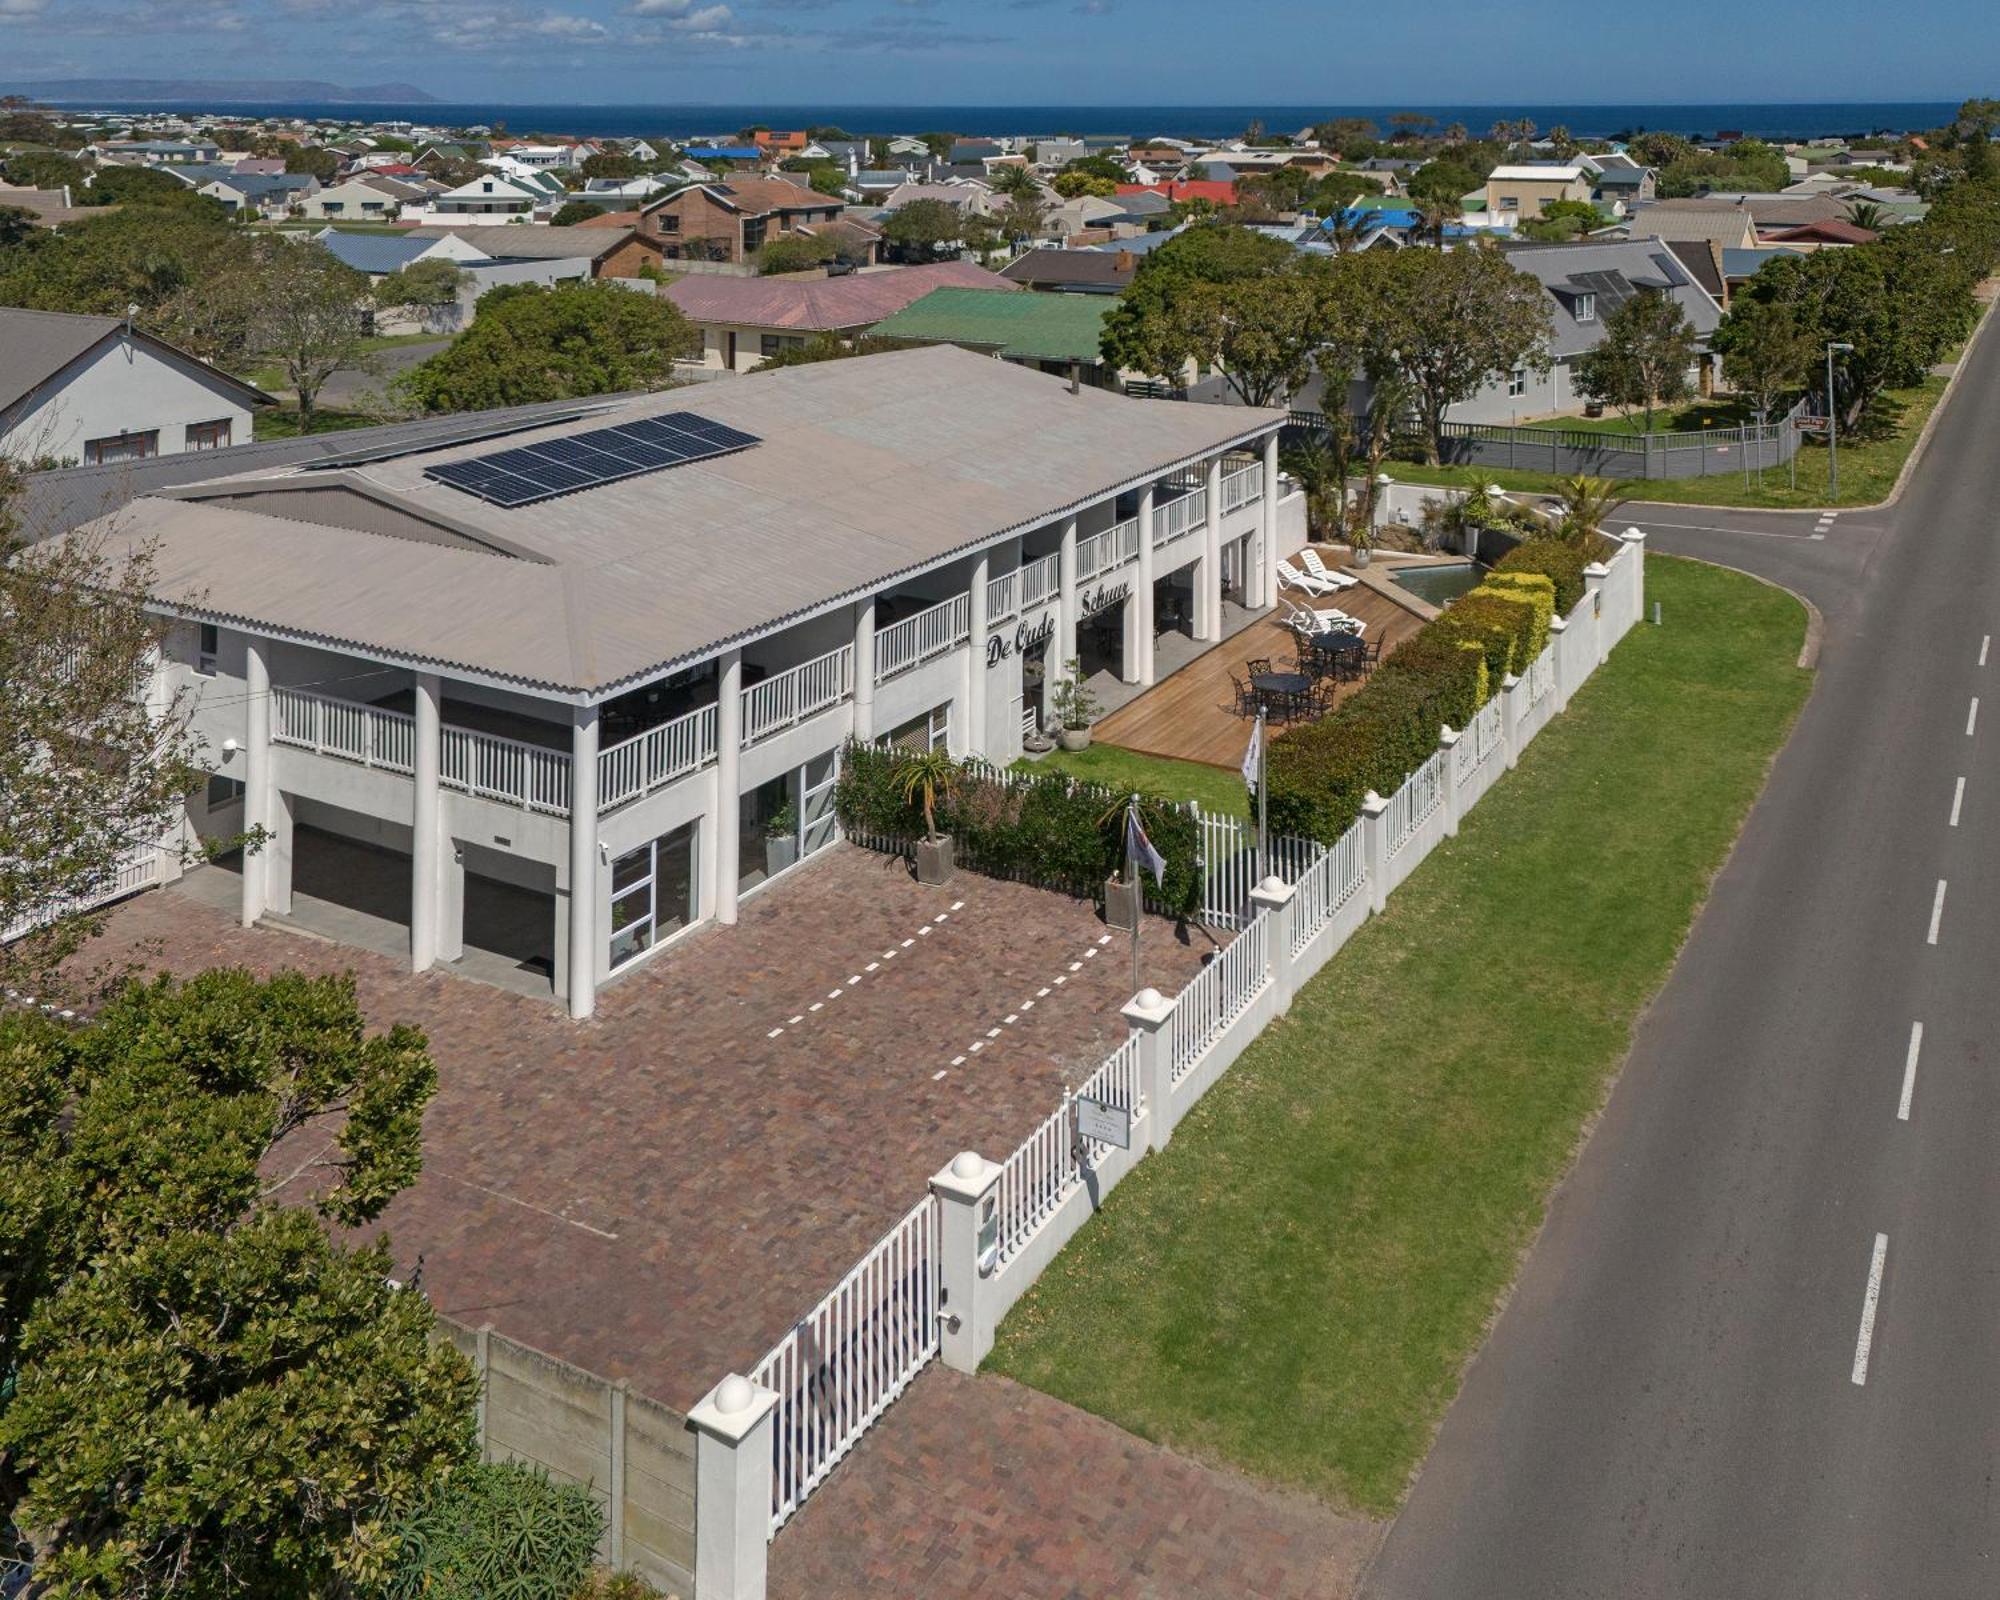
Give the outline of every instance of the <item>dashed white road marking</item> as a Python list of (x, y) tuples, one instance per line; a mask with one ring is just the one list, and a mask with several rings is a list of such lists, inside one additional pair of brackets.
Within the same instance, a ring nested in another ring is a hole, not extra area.
[(1977, 664), (1983, 668), (1987, 663), (1988, 655), (1991, 639), (1990, 635), (1982, 636), (1982, 641)]
[(989, 1040), (996, 1038), (1000, 1035), (1001, 1029), (998, 1025), (987, 1030), (986, 1036)]
[(946, 1077), (949, 1069), (939, 1069), (933, 1076), (933, 1081), (939, 1081)]
[(1937, 884), (1927, 937), (1927, 944), (1934, 946), (1938, 944), (1941, 916), (1946, 894), (1946, 880), (1941, 878)]
[(1856, 1386), (1865, 1385), (1879, 1301), (1888, 1240), (1885, 1234), (1878, 1233), (1875, 1237), (1851, 1376), (1852, 1381)]
[(913, 938), (905, 938), (901, 943), (900, 948), (907, 949), (912, 947), (916, 940)]
[(1054, 985), (1059, 987), (1067, 983), (1068, 979), (1068, 975), (1064, 974), (1056, 976), (1053, 981)]
[(1907, 1051), (1906, 1064), (1897, 1114), (1899, 1120), (1908, 1121), (1912, 1105), (1914, 1086), (1923, 1033), (1922, 1022), (1913, 1022)]
[(1977, 697), (1972, 697), (1970, 704), (1965, 732), (1968, 737), (1974, 735), (1979, 706), (1979, 701)]
[(954, 1067), (963, 1065), (967, 1058), (965, 1054), (961, 1054), (952, 1058), (950, 1065)]
[(1111, 934), (1107, 933), (1097, 937), (1096, 944), (1102, 946), (1108, 944), (1111, 938)]
[(1096, 946), (1086, 950), (1084, 956), (1085, 960), (1094, 959), (1098, 952)]
[(969, 1048), (969, 1053), (976, 1054), (981, 1051), (986, 1047), (986, 1041), (983, 1040), (973, 1041)]
[(788, 1026), (795, 1026), (801, 1023), (805, 1020), (804, 1014), (797, 1014), (788, 1019)]
[(618, 1233), (593, 1226), (564, 1215), (560, 1212), (519, 1198), (502, 1190), (429, 1166), (428, 1173), (500, 1200), (506, 1203), (528, 1210), (600, 1238), (614, 1240), (620, 1237)]
[(881, 964), (880, 961), (874, 961), (867, 964), (863, 971), (868, 973), (872, 973), (878, 970)]
[(1037, 991), (1037, 998), (1045, 998), (1050, 994), (1051, 990), (1048, 986), (1044, 986)]
[(928, 936), (932, 931), (931, 925), (925, 925), (918, 930), (918, 937)]
[(1028, 999), (1021, 1002), (1020, 1009), (1024, 1012), (1033, 1008), (1036, 1003), (1036, 999)]
[(1961, 808), (1965, 790), (1966, 778), (1962, 775), (1957, 778), (1948, 825), (1955, 828), (1959, 826)]
[(941, 912), (935, 916), (932, 920), (934, 924), (941, 924), (948, 920), (949, 912)]
[(828, 992), (827, 1000), (835, 1000), (841, 997), (843, 990), (838, 988)]
[(851, 975), (846, 984), (850, 987), (857, 985), (863, 980), (860, 974), (855, 975)]
[(808, 1009), (809, 1013), (816, 1013), (823, 1009), (825, 1003), (816, 1001), (810, 1005)]
[(767, 1039), (774, 1039), (782, 1035), (786, 1029), (782, 1026), (771, 1028), (767, 1033)]
[(1009, 1025), (1016, 1024), (1019, 1020), (1019, 1013), (1013, 1013), (1007, 1015), (1004, 1019), (1004, 1024)]
[(1074, 973), (1081, 971), (1083, 963), (1079, 960), (1070, 962), (1068, 965), (1069, 972)]

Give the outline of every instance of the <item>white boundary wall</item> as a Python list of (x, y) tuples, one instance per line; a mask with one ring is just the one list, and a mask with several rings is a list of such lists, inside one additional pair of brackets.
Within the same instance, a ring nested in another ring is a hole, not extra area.
[[(1420, 862), (1445, 838), (1642, 616), (1644, 535), (1630, 529), (1610, 562), (1585, 569), (1586, 594), (1568, 617), (1553, 620), (1548, 646), (1524, 676), (1508, 678), (1466, 731), (1444, 730), (1438, 751), (1388, 799), (1370, 794), (1360, 817), (1332, 849), (1273, 855), (1298, 873), (1291, 883), (1273, 876), (1250, 891), (1252, 913), (1232, 943), (1172, 998), (1147, 989), (1126, 1006), (1127, 1039), (1002, 1163), (966, 1151), (932, 1179), (928, 1196), (863, 1260), (864, 1267), (920, 1218), (936, 1243), (937, 1339), (881, 1340), (871, 1330), (907, 1323), (908, 1276), (893, 1276), (880, 1306), (852, 1304), (859, 1269), (809, 1312), (756, 1371), (762, 1380), (776, 1357), (837, 1308), (859, 1337), (818, 1367), (814, 1410), (833, 1414), (836, 1460), (935, 1352), (957, 1370), (975, 1372), (991, 1348), (999, 1322), (1147, 1151), (1164, 1148), (1179, 1121)], [(807, 1419), (788, 1415), (797, 1400), (760, 1381), (726, 1377), (692, 1413), (701, 1453), (697, 1585), (699, 1600), (764, 1600), (764, 1545), (814, 1483), (785, 1476), (774, 1496), (773, 1469)], [(1078, 1124), (1078, 1101), (1087, 1098), (1130, 1117), (1125, 1146), (1085, 1137)], [(834, 1381), (849, 1366), (858, 1374), (852, 1385)]]

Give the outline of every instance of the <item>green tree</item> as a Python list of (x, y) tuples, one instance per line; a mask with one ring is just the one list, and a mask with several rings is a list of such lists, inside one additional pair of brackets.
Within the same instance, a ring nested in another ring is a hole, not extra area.
[(813, 166), (809, 175), (809, 186), (817, 193), (833, 198), (843, 198), (846, 192), (846, 176), (843, 169), (831, 163), (822, 162)]
[(473, 1461), (473, 1379), (462, 1357), (431, 1338), (434, 1315), (421, 1293), (392, 1286), (387, 1242), (350, 1248), (328, 1231), (370, 1225), (419, 1172), (421, 1118), (437, 1082), (422, 1036), (406, 1026), (367, 1036), (350, 979), (220, 971), (126, 988), (88, 1026), (69, 1028), (21, 1011), (0, 1012), (0, 1366), (13, 1380), (0, 1406), (0, 1520), (32, 1532), (42, 1593), (71, 1600), (120, 1600), (139, 1595), (302, 1597), (372, 1591), (389, 1575), (395, 1522), (446, 1473)]
[(1601, 339), (1573, 362), (1574, 385), (1579, 393), (1617, 407), (1623, 413), (1643, 408), (1647, 432), (1652, 431), (1656, 406), (1685, 398), (1692, 391), (1688, 372), (1698, 356), (1698, 338), (1681, 305), (1660, 289), (1643, 289), (1615, 309), (1605, 320)]
[(1722, 355), (1724, 380), (1753, 406), (1758, 423), (1765, 423), (1784, 397), (1803, 386), (1812, 372), (1815, 354), (1811, 333), (1801, 325), (1795, 308), (1790, 304), (1738, 296), (1711, 337), (1712, 346)]
[(803, 271), (822, 266), (836, 259), (838, 252), (833, 240), (802, 234), (795, 234), (771, 240), (763, 246), (757, 255), (758, 270), (763, 276)]
[(958, 142), (958, 135), (952, 132), (940, 131), (932, 131), (917, 136), (925, 145), (933, 159), (941, 162), (947, 160), (952, 147)]
[(920, 261), (933, 260), (952, 251), (962, 239), (966, 230), (965, 220), (954, 206), (943, 200), (919, 199), (904, 205), (891, 213), (882, 226), (882, 241), (902, 258)]
[(286, 173), (310, 175), (323, 185), (333, 183), (338, 175), (341, 159), (336, 152), (320, 147), (293, 144), (284, 154)]
[(79, 205), (139, 205), (187, 210), (198, 215), (214, 218), (226, 218), (227, 211), (218, 201), (202, 196), (180, 179), (157, 169), (128, 166), (104, 166), (93, 171), (87, 191), (71, 195)]
[(567, 200), (550, 216), (550, 226), (571, 227), (603, 214), (603, 207), (581, 199)]
[(1079, 174), (1106, 180), (1115, 185), (1129, 180), (1126, 170), (1118, 161), (1107, 155), (1099, 153), (1082, 156), (1067, 162), (1061, 170), (1062, 174)]
[(1428, 162), (1407, 180), (1406, 187), (1411, 197), (1418, 200), (1443, 200), (1457, 206), (1464, 196), (1483, 187), (1484, 176), (1458, 160), (1439, 158)]
[(489, 408), (662, 386), (672, 379), (674, 360), (693, 351), (693, 330), (672, 302), (662, 297), (637, 294), (609, 282), (593, 281), (552, 286), (516, 285), (492, 290), (481, 299), (473, 325), (448, 348), (398, 378), (395, 391), (419, 410), (441, 412)]
[(573, 1600), (587, 1580), (606, 1518), (587, 1487), (551, 1483), (546, 1470), (516, 1462), (497, 1462), (466, 1467), (436, 1482), (423, 1504), (397, 1527), (399, 1555), (385, 1600)]
[(605, 151), (586, 157), (579, 170), (586, 179), (623, 180), (641, 175), (641, 163), (633, 157), (622, 153)]
[(31, 247), (35, 241), (38, 219), (35, 212), (17, 206), (0, 205), (0, 259), (9, 251)]
[(1177, 379), (1188, 360), (1198, 359), (1179, 308), (1180, 297), (1197, 285), (1219, 285), (1296, 270), (1299, 254), (1286, 242), (1231, 224), (1207, 223), (1188, 228), (1142, 259), (1131, 284), (1104, 321), (1101, 348), (1107, 363), (1163, 378)]
[(1200, 365), (1215, 368), (1242, 404), (1256, 406), (1285, 405), (1312, 374), (1314, 356), (1332, 335), (1326, 299), (1313, 277), (1301, 269), (1224, 284), (1194, 284), (1178, 295), (1171, 309), (1168, 340)]
[(1541, 285), (1489, 249), (1464, 248), (1448, 250), (1402, 250), (1383, 258), (1387, 264), (1379, 283), (1385, 367), (1403, 380), (1424, 426), (1428, 462), (1440, 460), (1443, 421), (1450, 406), (1471, 398), (1493, 374), (1524, 366), (1547, 371), (1552, 320)]
[(1101, 198), (1113, 198), (1117, 191), (1117, 181), (1097, 174), (1065, 170), (1057, 174), (1051, 185), (1057, 195), (1065, 199), (1093, 196)]
[(434, 257), (418, 260), (385, 277), (375, 285), (372, 298), (378, 308), (404, 311), (415, 315), (429, 325), (447, 327), (455, 320), (455, 310), (469, 276), (457, 263), (447, 259)]
[(1010, 165), (996, 168), (992, 176), (992, 186), (998, 194), (1011, 199), (1032, 198), (1039, 194), (1041, 186), (1033, 170), (1025, 165)]
[(318, 394), (335, 371), (356, 361), (363, 341), (363, 311), (370, 291), (366, 276), (344, 265), (322, 245), (267, 238), (257, 240), (256, 269), (238, 288), (250, 297), (247, 321), (251, 349), (258, 358), (280, 366), (297, 397), (300, 433), (311, 432)]
[(73, 200), (83, 204), (80, 196), (90, 169), (73, 157), (53, 151), (29, 150), (15, 153), (6, 158), (4, 169), (7, 182), (17, 186), (52, 189), (71, 188)]

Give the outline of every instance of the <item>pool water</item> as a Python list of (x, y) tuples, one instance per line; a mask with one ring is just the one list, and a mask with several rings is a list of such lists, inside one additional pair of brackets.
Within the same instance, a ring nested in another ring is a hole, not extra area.
[(1484, 569), (1471, 562), (1397, 568), (1390, 576), (1392, 581), (1405, 588), (1422, 600), (1442, 608), (1479, 585), (1484, 576)]

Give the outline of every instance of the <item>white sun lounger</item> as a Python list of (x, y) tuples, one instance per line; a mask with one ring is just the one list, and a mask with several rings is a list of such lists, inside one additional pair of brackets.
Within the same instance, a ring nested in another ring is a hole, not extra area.
[(1327, 578), (1316, 577), (1300, 570), (1287, 561), (1281, 559), (1276, 564), (1276, 573), (1282, 586), (1296, 589), (1310, 596), (1321, 596), (1337, 592), (1341, 586)]
[(1351, 575), (1334, 571), (1327, 568), (1316, 550), (1309, 546), (1301, 550), (1299, 557), (1300, 564), (1308, 575), (1328, 582), (1338, 589), (1356, 586), (1359, 580)]

